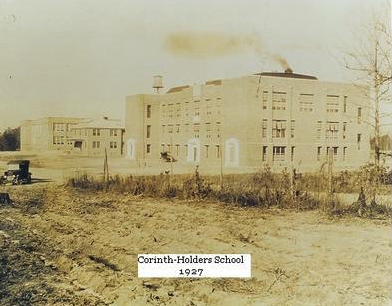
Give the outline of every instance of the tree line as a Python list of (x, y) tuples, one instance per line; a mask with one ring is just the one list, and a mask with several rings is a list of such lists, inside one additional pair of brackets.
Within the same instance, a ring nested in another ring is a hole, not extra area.
[(20, 127), (16, 127), (18, 128), (8, 128), (6, 129), (2, 132), (0, 132), (0, 151), (15, 151), (20, 149)]

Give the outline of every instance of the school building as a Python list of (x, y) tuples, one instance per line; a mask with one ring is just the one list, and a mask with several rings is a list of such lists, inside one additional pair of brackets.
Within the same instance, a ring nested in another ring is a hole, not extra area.
[(238, 78), (213, 80), (200, 85), (188, 85), (175, 87), (162, 94), (140, 94), (126, 97), (125, 145), (127, 158), (141, 165), (158, 165), (162, 153), (166, 152), (176, 159), (175, 163), (193, 169), (197, 165), (202, 169), (214, 169), (217, 173), (221, 167), (227, 172), (246, 171), (256, 171), (267, 165), (277, 171), (291, 167), (301, 172), (317, 171), (324, 167), (330, 153), (333, 157), (333, 168), (338, 169), (355, 169), (369, 161), (370, 151), (370, 130), (367, 124), (369, 113), (368, 100), (365, 93), (366, 87), (353, 84), (321, 81), (312, 76), (293, 73), (290, 69), (283, 72), (266, 72)]

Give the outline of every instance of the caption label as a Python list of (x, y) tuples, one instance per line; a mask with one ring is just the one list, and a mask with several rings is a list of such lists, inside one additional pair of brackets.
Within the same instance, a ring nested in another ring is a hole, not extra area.
[(251, 254), (138, 254), (138, 278), (145, 278), (200, 278), (251, 278)]

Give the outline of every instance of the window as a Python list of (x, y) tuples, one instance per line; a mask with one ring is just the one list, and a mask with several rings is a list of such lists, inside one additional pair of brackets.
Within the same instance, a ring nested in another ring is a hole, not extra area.
[(147, 113), (146, 116), (147, 114), (147, 118), (151, 118), (151, 105), (147, 105)]
[(176, 133), (179, 133), (180, 131), (180, 124), (176, 124)]
[(273, 92), (272, 95), (272, 109), (275, 110), (285, 110), (286, 108), (286, 99), (287, 93), (285, 92)]
[(194, 101), (195, 105), (194, 103), (194, 116), (199, 116), (200, 114), (200, 102), (198, 101)]
[(339, 96), (335, 95), (327, 95), (327, 113), (336, 113), (338, 112), (339, 104)]
[(197, 138), (199, 138), (200, 128), (200, 124), (198, 123), (194, 123), (193, 126), (194, 137)]
[(317, 124), (317, 139), (320, 139), (321, 138), (322, 122), (323, 121), (318, 121)]
[(147, 154), (151, 152), (151, 144), (147, 144), (146, 147), (146, 152)]
[(219, 122), (216, 123), (216, 128), (217, 138), (220, 138), (221, 134), (221, 123)]
[(285, 159), (285, 147), (283, 146), (274, 146), (273, 149), (273, 161), (284, 161)]
[(220, 158), (221, 156), (220, 146), (218, 145), (216, 145), (216, 158)]
[(168, 116), (169, 118), (173, 118), (173, 104), (168, 104)]
[(294, 161), (294, 158), (295, 146), (292, 146), (291, 149), (291, 161)]
[(92, 143), (93, 147), (94, 148), (100, 148), (100, 141), (93, 141), (93, 145)]
[(262, 157), (262, 161), (266, 161), (267, 157), (267, 146), (263, 146)]
[(189, 124), (187, 124), (189, 123), (185, 124), (185, 132), (189, 132)]
[(262, 128), (262, 137), (265, 138), (267, 137), (267, 127), (268, 121), (267, 119), (263, 119)]
[(347, 122), (343, 122), (342, 132), (343, 136), (343, 139), (347, 138), (346, 137)]
[(58, 145), (64, 144), (64, 136), (53, 136), (53, 144)]
[(178, 144), (176, 144), (176, 155), (178, 158), (179, 154), (179, 149), (180, 145)]
[(189, 116), (189, 110), (190, 112), (189, 106), (189, 102), (185, 102), (185, 116)]
[(162, 133), (165, 133), (165, 130), (166, 126), (164, 125), (162, 125)]
[(334, 147), (332, 148), (333, 150), (333, 160), (336, 161), (338, 156), (338, 147)]
[(113, 141), (111, 141), (110, 144), (110, 148), (112, 149), (116, 149), (117, 147), (117, 142)]
[(178, 103), (176, 105), (176, 117), (180, 117), (181, 115), (181, 105), (182, 104)]
[(361, 134), (357, 134), (357, 144), (358, 150), (360, 150), (361, 142)]
[(326, 139), (338, 139), (339, 125), (339, 123), (337, 122), (327, 122), (326, 137)]
[(295, 120), (291, 120), (291, 138), (294, 138), (295, 128)]
[(320, 161), (321, 160), (321, 156), (322, 148), (320, 145), (318, 148), (317, 146), (317, 161)]
[(344, 96), (343, 107), (343, 112), (346, 113), (347, 111), (347, 101), (348, 97), (346, 96)]
[(209, 156), (209, 145), (205, 145), (205, 157), (208, 158)]
[(173, 125), (168, 125), (168, 133), (173, 133)]
[(268, 91), (263, 91), (262, 98), (262, 103), (263, 109), (267, 109), (268, 101)]
[(147, 125), (146, 130), (146, 138), (150, 138), (151, 136), (151, 125)]
[(217, 100), (216, 108), (216, 112), (219, 116), (221, 113), (221, 106), (220, 101), (219, 103), (220, 98), (217, 98), (218, 102)]
[(110, 129), (110, 136), (117, 136), (118, 134), (117, 133), (117, 129)]
[(53, 123), (53, 131), (57, 131), (61, 132), (64, 131), (64, 126), (66, 125), (59, 123)]
[(343, 158), (342, 158), (344, 162), (346, 159), (347, 147), (343, 147)]
[(299, 101), (300, 105), (300, 109), (298, 110), (303, 111), (311, 112), (313, 111), (314, 103), (314, 95), (312, 94), (300, 94)]
[(93, 136), (100, 136), (100, 129), (93, 129)]
[(362, 115), (362, 108), (359, 107), (358, 110), (357, 117), (357, 121), (359, 125), (361, 123)]
[(285, 138), (286, 125), (286, 121), (284, 120), (273, 120), (272, 135), (273, 138)]
[(166, 106), (164, 103), (161, 108), (162, 118), (165, 118), (166, 114)]
[(207, 138), (211, 138), (212, 127), (211, 123), (206, 123), (206, 136)]
[(207, 100), (206, 98), (207, 103), (206, 101), (206, 111), (207, 115), (211, 115), (212, 114), (212, 110), (210, 109), (212, 109), (210, 101), (210, 99)]

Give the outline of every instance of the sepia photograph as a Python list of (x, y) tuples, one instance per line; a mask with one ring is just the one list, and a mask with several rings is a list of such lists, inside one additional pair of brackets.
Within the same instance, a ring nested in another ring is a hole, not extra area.
[(115, 0), (0, 0), (0, 306), (39, 305), (107, 305), (130, 306), (159, 305), (197, 306), (332, 305), (392, 305), (392, 37), (391, 0)]

